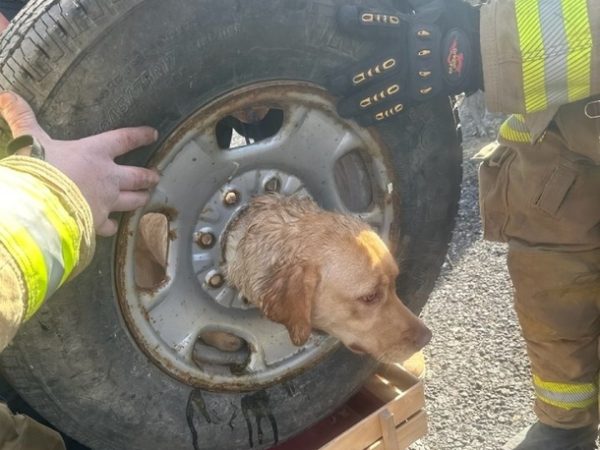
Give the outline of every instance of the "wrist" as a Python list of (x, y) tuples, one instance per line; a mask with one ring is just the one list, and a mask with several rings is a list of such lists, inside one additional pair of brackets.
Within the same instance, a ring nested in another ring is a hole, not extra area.
[(7, 146), (7, 150), (9, 155), (25, 156), (35, 158), (44, 161), (46, 160), (45, 150), (42, 144), (34, 137), (30, 135), (22, 135), (10, 141)]

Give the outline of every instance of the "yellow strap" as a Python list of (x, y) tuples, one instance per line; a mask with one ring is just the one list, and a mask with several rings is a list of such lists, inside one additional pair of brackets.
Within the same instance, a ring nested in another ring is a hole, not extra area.
[(515, 7), (520, 48), (523, 56), (522, 63), (524, 97), (525, 99), (525, 108), (527, 112), (545, 110), (547, 107), (547, 98), (545, 82), (545, 63), (543, 55), (544, 48), (540, 17), (539, 12), (539, 0), (516, 0)]
[(566, 36), (568, 45), (567, 66), (567, 77), (568, 95), (569, 103), (590, 96), (591, 72), (591, 61), (592, 41), (586, 0), (562, 0), (562, 11)]

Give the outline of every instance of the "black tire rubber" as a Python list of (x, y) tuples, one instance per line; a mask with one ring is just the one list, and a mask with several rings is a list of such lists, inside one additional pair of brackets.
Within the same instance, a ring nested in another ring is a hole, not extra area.
[[(332, 71), (372, 52), (376, 44), (354, 40), (337, 32), (333, 18), (338, 0), (201, 0), (181, 0), (176, 3), (160, 0), (35, 0), (28, 4), (5, 35), (0, 48), (0, 88), (16, 90), (32, 104), (45, 128), (56, 138), (76, 138), (117, 127), (146, 124), (158, 128), (164, 137), (200, 106), (234, 88), (260, 80), (297, 79), (324, 85)], [(184, 385), (159, 370), (136, 347), (120, 317), (113, 286), (114, 239), (100, 239), (93, 263), (77, 280), (64, 287), (22, 329), (12, 345), (1, 355), (3, 373), (22, 396), (55, 426), (94, 449), (213, 449), (264, 448), (293, 435), (333, 410), (360, 385), (373, 368), (373, 362), (342, 349), (292, 380), (252, 393), (210, 393)], [(399, 259), (404, 270), (397, 286), (401, 296), (415, 312), (424, 306), (445, 257), (460, 191), (461, 159), (450, 102), (442, 98), (436, 102), (409, 109), (403, 116), (378, 127), (381, 139), (390, 148), (397, 177), (395, 193), (401, 196)], [(155, 147), (137, 151), (127, 162), (145, 164)], [(261, 419), (265, 434), (260, 442), (257, 437), (257, 425)], [(386, 0), (376, 0), (372, 5), (389, 6)]]
[(27, 0), (0, 0), (0, 11), (8, 20), (12, 20), (17, 14), (24, 6), (27, 2)]

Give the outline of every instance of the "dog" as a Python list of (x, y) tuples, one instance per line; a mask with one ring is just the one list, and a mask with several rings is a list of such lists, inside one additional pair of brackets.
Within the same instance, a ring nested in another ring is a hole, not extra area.
[(394, 362), (403, 361), (426, 345), (431, 337), (431, 331), (403, 303), (396, 294), (395, 280), (399, 273), (398, 265), (384, 242), (369, 225), (355, 217), (322, 210), (310, 198), (284, 197), (274, 193), (254, 198), (249, 204), (227, 227), (223, 248), (225, 277), (229, 284), (238, 290), (252, 304), (261, 310), (265, 317), (286, 327), (292, 342), (298, 347), (306, 343), (313, 329), (317, 329), (336, 337), (348, 348), (357, 353), (366, 353), (381, 361)]

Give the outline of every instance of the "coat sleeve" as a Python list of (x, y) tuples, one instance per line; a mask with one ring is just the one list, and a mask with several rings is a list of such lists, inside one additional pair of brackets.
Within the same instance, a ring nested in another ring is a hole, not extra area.
[(507, 113), (530, 114), (556, 110), (559, 106), (592, 96), (600, 93), (600, 0), (494, 0), (481, 8), (481, 45), (486, 101), (489, 110)]
[(89, 262), (93, 253), (95, 240), (91, 212), (79, 189), (65, 175), (49, 164), (27, 157), (13, 156), (0, 161), (0, 243), (0, 351), (10, 342), (22, 322), (30, 318), (51, 295), (66, 281), (82, 270)]

